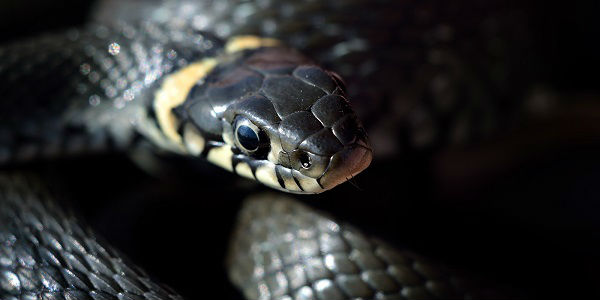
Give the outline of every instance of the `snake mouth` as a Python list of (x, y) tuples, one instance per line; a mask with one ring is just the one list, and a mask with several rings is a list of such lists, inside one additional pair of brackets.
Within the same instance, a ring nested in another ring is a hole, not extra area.
[(356, 143), (346, 147), (341, 151), (333, 155), (326, 172), (317, 180), (320, 186), (324, 190), (328, 190), (336, 186), (349, 180), (367, 168), (370, 164), (372, 160), (373, 152), (371, 148), (361, 143)]
[(254, 176), (262, 183), (284, 191), (299, 194), (315, 194), (323, 192), (347, 181), (366, 169), (371, 164), (373, 150), (365, 144), (361, 143), (353, 143), (332, 156), (327, 167), (325, 172), (320, 176), (316, 178), (305, 175), (295, 169), (277, 165), (273, 165), (274, 174), (270, 179), (263, 176)]
[(350, 179), (368, 167), (372, 159), (372, 149), (365, 145), (356, 143), (346, 147), (332, 156), (325, 172), (317, 178), (308, 176), (295, 169), (291, 168), (265, 160), (249, 160), (242, 156), (235, 156), (235, 162), (234, 171), (238, 174), (258, 181), (273, 188), (287, 192), (299, 194), (315, 194), (323, 192), (332, 188)]
[[(372, 150), (366, 142), (358, 141), (345, 147), (330, 157), (324, 172), (319, 177), (312, 177), (296, 169), (272, 162), (268, 160), (256, 160), (242, 153), (232, 151), (232, 146), (222, 142), (208, 142), (200, 154), (216, 165), (217, 165), (244, 177), (255, 180), (273, 188), (287, 192), (299, 194), (317, 194), (330, 189), (350, 179), (368, 167), (372, 159)], [(183, 137), (186, 141), (190, 138)]]

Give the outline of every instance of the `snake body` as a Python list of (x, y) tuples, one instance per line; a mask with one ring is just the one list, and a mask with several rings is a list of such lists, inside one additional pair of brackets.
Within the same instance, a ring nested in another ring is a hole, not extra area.
[[(402, 41), (418, 40), (420, 44), (443, 43), (447, 35), (417, 37), (399, 21), (409, 11), (428, 11), (427, 4), (377, 2), (363, 15), (356, 14), (368, 1), (329, 2), (269, 1), (205, 1), (201, 2), (167, 1), (154, 8), (132, 12), (120, 11), (116, 17), (101, 10), (96, 24), (15, 43), (0, 48), (3, 99), (0, 103), (0, 164), (18, 166), (21, 162), (110, 149), (125, 152), (149, 143), (152, 150), (204, 158), (221, 167), (280, 190), (298, 193), (319, 193), (340, 184), (366, 168), (371, 159), (371, 147), (362, 125), (348, 101), (353, 95), (362, 113), (394, 103), (398, 86), (388, 85), (376, 90), (377, 81), (401, 82), (405, 75), (414, 73), (412, 61), (432, 60), (436, 70), (450, 68), (460, 63), (440, 53), (407, 53)], [(228, 265), (233, 283), (250, 299), (345, 299), (460, 298), (487, 295), (467, 285), (454, 272), (431, 264), (411, 253), (392, 248), (328, 217), (287, 199), (265, 200), (252, 202), (242, 212), (239, 227), (233, 240)], [(0, 296), (9, 299), (179, 299), (176, 293), (160, 287), (90, 231), (81, 228), (75, 219), (54, 206), (48, 193), (25, 179), (4, 176), (1, 183), (0, 256)], [(462, 91), (423, 92), (424, 103), (414, 104), (421, 117), (401, 124), (410, 132), (398, 138), (387, 134), (381, 139), (394, 143), (407, 138), (414, 147), (458, 142), (487, 135), (493, 130), (494, 103), (479, 103), (468, 97), (457, 105), (456, 94), (478, 94), (471, 86)], [(436, 130), (456, 132), (454, 141), (435, 141)], [(375, 127), (398, 119), (381, 117), (367, 120), (367, 128)], [(429, 22), (427, 14), (414, 14), (407, 23)], [(342, 78), (359, 79), (365, 86), (345, 85)], [(455, 119), (449, 117), (457, 107), (469, 108)], [(383, 55), (364, 60), (370, 51), (376, 51)], [(334, 68), (341, 76), (314, 63)]]
[(116, 250), (95, 236), (93, 232), (81, 226), (77, 220), (57, 207), (53, 198), (44, 186), (24, 176), (11, 176), (1, 175), (0, 223), (0, 297), (7, 300), (22, 299), (183, 299), (174, 292), (158, 285), (148, 278), (147, 274), (128, 261)]
[[(150, 104), (150, 87), (179, 62), (184, 63), (196, 56), (202, 57), (211, 53), (211, 49), (191, 47), (191, 36), (182, 36), (179, 44), (173, 41), (171, 49), (163, 49), (171, 38), (158, 28), (124, 27), (117, 28), (91, 24), (88, 28), (49, 36), (45, 39), (34, 39), (3, 47), (2, 53), (5, 58), (2, 75), (6, 82), (3, 86), (3, 93), (6, 97), (2, 104), (2, 140), (4, 161), (25, 160), (38, 156), (49, 156), (95, 148), (113, 147), (124, 149), (133, 146), (139, 133), (136, 129), (136, 123), (145, 121), (144, 117)], [(40, 58), (39, 49), (44, 49), (43, 53)], [(169, 54), (169, 50), (178, 51)], [(112, 52), (108, 51), (111, 44)]]
[[(115, 28), (99, 26), (82, 31), (74, 31), (31, 44), (21, 43), (3, 50), (9, 61), (4, 69), (9, 81), (4, 95), (19, 102), (6, 101), (2, 116), (5, 160), (32, 158), (38, 153), (48, 155), (87, 146), (100, 147), (110, 141), (121, 149), (131, 148), (139, 137), (152, 142), (160, 149), (203, 157), (225, 168), (277, 188), (301, 193), (318, 192), (331, 188), (363, 170), (371, 161), (371, 151), (365, 132), (349, 105), (336, 75), (323, 70), (301, 55), (278, 45), (275, 41), (249, 37), (237, 37), (226, 43), (205, 34), (161, 28), (150, 23), (143, 26), (121, 25)], [(240, 142), (241, 134), (240, 127), (247, 130), (246, 137), (256, 139), (257, 147), (249, 149)], [(27, 56), (37, 54), (35, 49), (47, 49), (48, 61)], [(21, 60), (34, 60), (40, 64), (20, 66)], [(54, 73), (58, 73), (49, 83), (44, 77)], [(40, 86), (30, 93), (29, 85)], [(48, 75), (34, 71), (44, 68)], [(22, 67), (30, 71), (16, 73)], [(61, 140), (67, 141), (68, 145), (61, 145)], [(23, 105), (34, 109), (23, 110)]]
[[(317, 193), (331, 188), (362, 171), (371, 161), (371, 151), (365, 132), (350, 106), (340, 76), (315, 65), (310, 59), (274, 40), (245, 36), (223, 40), (209, 33), (184, 26), (138, 21), (94, 25), (6, 45), (0, 51), (4, 59), (0, 76), (4, 81), (1, 120), (2, 163), (6, 165), (95, 151), (130, 150), (142, 144), (150, 144), (154, 150), (202, 157), (222, 167), (279, 189), (300, 193)], [(21, 177), (4, 176), (2, 180), (1, 223), (2, 266), (0, 284), (2, 298), (133, 299), (179, 299), (177, 295), (160, 288), (91, 233), (81, 229), (76, 221), (54, 207), (48, 193)]]
[[(254, 196), (246, 202), (241, 212), (236, 231), (233, 236), (227, 264), (232, 281), (248, 299), (353, 299), (498, 298), (501, 294), (478, 281), (473, 281), (460, 272), (436, 264), (425, 258), (407, 250), (397, 250), (383, 242), (368, 237), (350, 225), (339, 223), (330, 217), (281, 195), (264, 194)], [(41, 182), (32, 177), (20, 175), (1, 175), (0, 181), (0, 296), (4, 299), (95, 299), (184, 299), (175, 292), (153, 281), (149, 275), (77, 220), (73, 215), (62, 210), (55, 202), (55, 198)], [(210, 295), (205, 292), (194, 297)]]

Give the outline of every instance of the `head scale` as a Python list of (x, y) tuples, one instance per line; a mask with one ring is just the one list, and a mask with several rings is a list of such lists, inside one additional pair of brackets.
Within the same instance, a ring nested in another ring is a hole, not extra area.
[(173, 110), (178, 121), (183, 143), (189, 152), (206, 156), (209, 161), (235, 172), (281, 190), (299, 193), (319, 193), (345, 181), (365, 169), (370, 163), (372, 154), (366, 134), (360, 122), (348, 103), (341, 80), (336, 74), (322, 69), (295, 51), (281, 46), (258, 48), (231, 53), (220, 61), (215, 67), (190, 90), (184, 102)]

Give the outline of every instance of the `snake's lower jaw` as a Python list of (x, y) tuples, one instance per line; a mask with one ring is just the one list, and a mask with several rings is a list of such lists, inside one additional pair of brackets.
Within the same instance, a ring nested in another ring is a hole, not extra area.
[(372, 158), (372, 149), (361, 144), (354, 144), (334, 155), (327, 172), (319, 180), (322, 187), (326, 190), (333, 188), (337, 185), (345, 182), (360, 173), (370, 165)]

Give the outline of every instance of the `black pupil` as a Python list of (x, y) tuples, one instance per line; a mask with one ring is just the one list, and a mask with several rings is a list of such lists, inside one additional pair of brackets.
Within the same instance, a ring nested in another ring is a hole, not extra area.
[(248, 126), (244, 125), (240, 125), (242, 126), (239, 126), (237, 132), (237, 136), (238, 140), (242, 147), (249, 151), (253, 151), (257, 149), (259, 145), (259, 138), (257, 134), (253, 129)]

